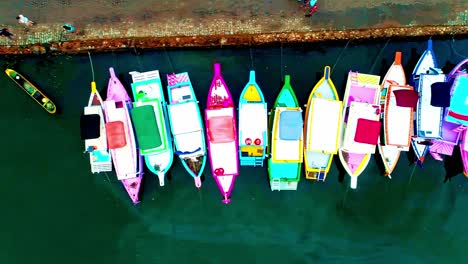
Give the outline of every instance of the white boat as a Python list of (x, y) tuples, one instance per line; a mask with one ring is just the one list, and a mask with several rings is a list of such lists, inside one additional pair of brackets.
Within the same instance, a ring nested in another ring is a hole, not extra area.
[(91, 84), (91, 93), (89, 98), (88, 105), (84, 108), (84, 112), (80, 119), (81, 137), (85, 142), (85, 152), (89, 153), (90, 164), (92, 173), (108, 172), (112, 171), (112, 159), (108, 148), (103, 109), (103, 101), (96, 88), (96, 84), (93, 80)]

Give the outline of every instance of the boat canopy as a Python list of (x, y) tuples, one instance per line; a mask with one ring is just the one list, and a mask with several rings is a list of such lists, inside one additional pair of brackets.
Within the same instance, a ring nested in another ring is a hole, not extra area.
[(280, 113), (279, 132), (279, 136), (281, 140), (287, 140), (296, 141), (301, 139), (303, 127), (302, 113), (298, 111), (283, 111)]
[(231, 142), (235, 140), (235, 135), (233, 124), (233, 120), (232, 116), (213, 116), (208, 119), (208, 130), (209, 136), (211, 143), (219, 144), (223, 143), (227, 143)]
[(431, 85), (431, 105), (437, 107), (448, 107), (450, 104), (450, 97), (451, 88), (452, 84), (447, 82), (436, 82)]
[(407, 89), (402, 89), (400, 90), (396, 90), (392, 92), (394, 93), (396, 100), (396, 105), (402, 107), (409, 107), (416, 108), (419, 97), (418, 93), (416, 91)]
[(83, 140), (91, 139), (95, 139), (100, 137), (100, 116), (97, 114), (89, 114), (91, 115), (82, 114), (80, 118), (81, 138)]
[(468, 75), (459, 75), (456, 79), (454, 83), (453, 90), (453, 94), (451, 98), (449, 110), (447, 115), (446, 120), (453, 123), (458, 123), (467, 126), (468, 124)]
[(106, 131), (107, 135), (108, 147), (110, 149), (116, 149), (120, 148), (125, 147), (127, 143), (126, 141), (124, 123), (121, 121), (112, 121), (114, 122), (110, 122), (106, 123)]
[(156, 119), (154, 108), (152, 105), (142, 105), (144, 106), (139, 106), (132, 109), (131, 112), (133, 123), (135, 129), (136, 135), (140, 149), (144, 150), (148, 150), (156, 148), (161, 146), (162, 142), (161, 135)]
[(380, 136), (381, 122), (379, 121), (372, 120), (361, 118), (360, 117), (357, 121), (357, 125), (356, 132), (354, 139), (355, 142), (368, 144), (372, 145), (376, 145), (378, 142), (379, 134)]

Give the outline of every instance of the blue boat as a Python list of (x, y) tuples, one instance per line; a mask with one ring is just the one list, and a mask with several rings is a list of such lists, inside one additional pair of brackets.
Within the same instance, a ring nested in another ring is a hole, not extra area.
[(274, 104), (270, 113), (270, 126), (272, 129), (270, 143), (271, 148), (268, 163), (268, 171), (271, 189), (272, 191), (277, 190), (297, 190), (297, 186), (300, 179), (302, 162), (303, 162), (303, 123), (302, 110), (299, 106), (298, 101), (290, 83), (290, 76), (286, 74), (284, 84)]
[(206, 149), (205, 134), (201, 115), (197, 99), (187, 72), (167, 75), (168, 86), (167, 87), (169, 103), (168, 108), (169, 119), (175, 148), (175, 154), (180, 158), (181, 162), (188, 173), (193, 177), (197, 188), (201, 188), (201, 176), (204, 170), (206, 162)]
[[(417, 158), (416, 162), (421, 168), (424, 161), (425, 157), (429, 151), (429, 138), (440, 138), (442, 133), (441, 129), (441, 118), (443, 113), (430, 105), (431, 89), (432, 83), (443, 81), (445, 77), (438, 68), (438, 65), (432, 45), (432, 40), (429, 38), (426, 49), (418, 61), (413, 71), (410, 83), (418, 92), (420, 97), (416, 109), (416, 123), (414, 133), (416, 137), (411, 138), (411, 145)], [(434, 116), (431, 116), (433, 112), (436, 112), (440, 122), (426, 121), (426, 119), (430, 119)]]
[(268, 145), (268, 119), (267, 106), (262, 92), (255, 79), (255, 71), (251, 70), (248, 84), (244, 88), (240, 96), (239, 103), (239, 148), (240, 166), (263, 166), (263, 163), (266, 156), (266, 149)]

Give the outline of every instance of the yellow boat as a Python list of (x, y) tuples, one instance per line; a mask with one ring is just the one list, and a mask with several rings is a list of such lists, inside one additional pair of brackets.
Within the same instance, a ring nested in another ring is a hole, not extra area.
[(24, 77), (20, 74), (14, 70), (10, 69), (6, 69), (5, 72), (15, 83), (19, 86), (35, 101), (45, 110), (49, 113), (53, 115), (56, 111), (56, 105), (45, 95), (37, 88)]

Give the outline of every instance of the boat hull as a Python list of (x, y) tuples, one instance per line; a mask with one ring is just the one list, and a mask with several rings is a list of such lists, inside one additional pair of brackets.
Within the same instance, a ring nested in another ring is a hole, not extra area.
[(304, 161), (305, 175), (306, 179), (310, 179), (324, 182), (332, 164), (333, 157), (337, 152), (339, 145), (339, 135), (342, 112), (342, 103), (339, 99), (335, 86), (330, 77), (331, 70), (327, 65), (324, 70), (324, 75), (314, 87), (311, 92), (306, 106), (305, 117), (304, 134), (305, 138), (304, 143)]
[[(268, 160), (268, 172), (271, 190), (296, 190), (300, 180), (302, 161), (303, 163), (303, 125), (302, 112), (295, 94), (290, 84), (290, 76), (286, 74), (284, 85), (274, 103), (270, 115), (270, 127), (272, 127), (271, 135), (270, 139), (271, 143), (270, 156)], [(293, 130), (287, 132), (292, 135), (283, 134), (282, 130), (287, 131), (281, 124), (294, 120), (296, 122), (286, 125)]]
[(169, 125), (168, 114), (160, 77), (158, 70), (144, 72), (129, 72), (132, 77), (132, 82), (131, 86), (134, 99), (132, 116), (141, 154), (144, 158), (146, 166), (152, 173), (158, 177), (160, 187), (165, 185), (165, 176), (172, 165), (173, 161), (173, 152), (172, 139), (169, 130)]
[(238, 140), (237, 135), (236, 119), (232, 97), (224, 80), (221, 75), (221, 65), (218, 63), (214, 63), (214, 76), (209, 90), (205, 112), (205, 119), (207, 144), (212, 174), (223, 197), (222, 202), (226, 204), (231, 202), (231, 193), (233, 189), (236, 178), (239, 173)]
[[(351, 188), (355, 189), (357, 186), (357, 179), (368, 165), (371, 155), (375, 152), (375, 147), (365, 145), (367, 150), (359, 152), (345, 148), (346, 138), (347, 134), (353, 135), (356, 131), (356, 127), (349, 127), (349, 119), (352, 112), (351, 107), (354, 101), (358, 104), (367, 104), (370, 108), (377, 106), (379, 98), (380, 82), (380, 76), (360, 73), (349, 71), (345, 94), (343, 101), (342, 123), (340, 127), (341, 131), (340, 140), (340, 147), (338, 153), (341, 162), (346, 172), (351, 176)], [(348, 128), (354, 131), (347, 131)], [(372, 119), (376, 118), (372, 114)], [(359, 112), (355, 114), (359, 116)], [(378, 114), (377, 119), (378, 121), (379, 116)]]
[(14, 70), (10, 69), (6, 69), (5, 72), (10, 79), (11, 79), (20, 87), (38, 104), (46, 111), (51, 114), (56, 113), (56, 107), (55, 103), (51, 100), (36, 87), (23, 76)]
[(133, 106), (131, 100), (123, 86), (116, 76), (113, 67), (109, 68), (110, 77), (108, 85), (107, 96), (104, 102), (104, 109), (106, 120), (106, 129), (112, 121), (118, 128), (121, 123), (123, 136), (118, 141), (114, 150), (109, 143), (109, 130), (107, 131), (108, 138), (108, 142), (117, 177), (122, 183), (129, 196), (134, 204), (139, 203), (139, 193), (141, 182), (143, 176), (142, 159), (137, 149), (135, 137), (130, 116), (130, 110)]
[(262, 92), (255, 80), (255, 71), (250, 71), (250, 76), (249, 81), (243, 90), (240, 96), (239, 105), (239, 157), (241, 166), (263, 166), (263, 163), (266, 156), (266, 149), (268, 145), (268, 117), (267, 106)]
[[(383, 135), (384, 140), (379, 142), (378, 147), (379, 151), (385, 170), (385, 175), (391, 179), (391, 174), (397, 165), (400, 155), (401, 150), (408, 150), (409, 144), (409, 137), (407, 144), (403, 147), (392, 144), (391, 140), (402, 134), (406, 136), (408, 133), (412, 133), (412, 124), (413, 122), (412, 109), (410, 109), (411, 113), (411, 119), (407, 120), (404, 116), (396, 116), (398, 107), (390, 109), (388, 108), (391, 107), (396, 106), (395, 99), (391, 89), (392, 85), (406, 85), (406, 80), (405, 73), (401, 63), (401, 52), (396, 52), (394, 61), (387, 72), (382, 82), (381, 89), (380, 103), (381, 105), (381, 117), (383, 120)], [(388, 109), (391, 113), (387, 113)], [(399, 120), (399, 118), (403, 118), (403, 120)], [(405, 114), (408, 111), (404, 111)], [(398, 128), (394, 131), (397, 126)]]
[(206, 164), (207, 154), (205, 138), (205, 132), (203, 127), (203, 123), (197, 99), (192, 86), (188, 73), (185, 72), (177, 74), (167, 75), (168, 84), (167, 88), (168, 92), (169, 103), (168, 108), (169, 118), (172, 135), (174, 141), (175, 153), (179, 158), (185, 169), (194, 180), (196, 188), (200, 188), (202, 183), (201, 178)]
[[(107, 144), (107, 139), (104, 114), (103, 106), (103, 102), (101, 97), (96, 89), (96, 85), (94, 81), (90, 84), (92, 88), (88, 103), (88, 104), (84, 109), (83, 115), (81, 118), (82, 139), (85, 139), (85, 152), (89, 153), (90, 165), (92, 173), (108, 172), (112, 171), (112, 159)], [(97, 137), (93, 136), (89, 137), (89, 133), (96, 133), (96, 129), (100, 135)], [(96, 119), (98, 119), (98, 123), (96, 124)]]

